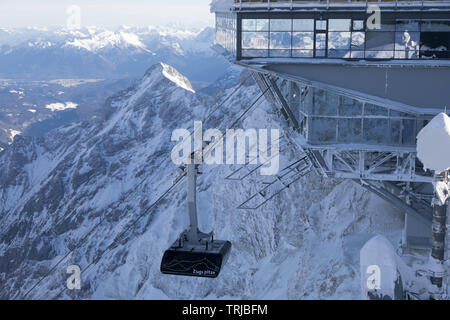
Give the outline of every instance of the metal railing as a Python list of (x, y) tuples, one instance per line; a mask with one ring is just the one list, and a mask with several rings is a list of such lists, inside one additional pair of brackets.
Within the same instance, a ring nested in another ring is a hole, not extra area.
[[(282, 3), (287, 4), (292, 3), (313, 2), (423, 2), (423, 0), (235, 0), (235, 4), (246, 3), (269, 3), (280, 4)], [(425, 2), (429, 1), (433, 1), (444, 2), (446, 1), (440, 0), (425, 0)]]
[(450, 1), (446, 0), (235, 0), (235, 7), (241, 8), (244, 7), (256, 7), (259, 5), (264, 5), (264, 7), (272, 8), (281, 7), (285, 8), (288, 7), (300, 6), (315, 3), (319, 4), (348, 3), (360, 4), (364, 3), (383, 3), (387, 5), (391, 4), (395, 4), (399, 3), (403, 5), (407, 5), (409, 3), (435, 3), (450, 2)]

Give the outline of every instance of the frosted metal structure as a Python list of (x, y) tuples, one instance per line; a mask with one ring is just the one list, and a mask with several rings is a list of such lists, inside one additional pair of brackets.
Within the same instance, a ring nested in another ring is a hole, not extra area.
[[(292, 129), (292, 136), (302, 148), (312, 166), (319, 172), (328, 177), (352, 179), (396, 206), (406, 213), (404, 245), (410, 248), (431, 248), (432, 195), (432, 173), (425, 171), (416, 157), (416, 135), (432, 117), (450, 107), (450, 1), (275, 1), (237, 0), (228, 7), (216, 10), (216, 41), (221, 51), (231, 62), (248, 68), (266, 97), (282, 114)], [(380, 23), (374, 28), (371, 19), (374, 12), (374, 4), (380, 9)], [(258, 197), (265, 195), (259, 191)]]

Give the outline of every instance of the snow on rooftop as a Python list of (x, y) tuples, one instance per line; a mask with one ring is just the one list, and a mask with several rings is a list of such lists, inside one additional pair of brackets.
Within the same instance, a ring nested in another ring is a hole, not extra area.
[(421, 130), (417, 136), (417, 155), (419, 159), (423, 164), (425, 169), (433, 170), (437, 172), (442, 172), (448, 170), (450, 167), (450, 118), (444, 113), (439, 113)]

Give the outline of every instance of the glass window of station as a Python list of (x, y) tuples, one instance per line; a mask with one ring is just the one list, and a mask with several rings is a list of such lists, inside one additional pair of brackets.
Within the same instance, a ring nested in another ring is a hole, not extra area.
[(450, 21), (422, 20), (400, 20), (396, 19), (384, 21), (375, 28), (367, 26), (366, 20), (350, 19), (250, 19), (242, 18), (241, 53), (241, 58), (330, 58), (353, 59), (450, 59)]

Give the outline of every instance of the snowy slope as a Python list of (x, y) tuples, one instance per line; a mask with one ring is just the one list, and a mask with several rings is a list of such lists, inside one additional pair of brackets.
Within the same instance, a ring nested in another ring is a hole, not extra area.
[[(231, 240), (233, 244), (231, 256), (217, 279), (186, 278), (159, 274), (159, 264), (163, 252), (187, 225), (184, 185), (180, 184), (153, 210), (146, 214), (132, 228), (128, 228), (164, 190), (170, 187), (177, 168), (170, 162), (171, 132), (176, 128), (192, 128), (193, 120), (202, 120), (213, 105), (229, 94), (234, 88), (223, 90), (211, 98), (193, 92), (190, 81), (168, 65), (158, 64), (150, 68), (136, 86), (115, 95), (105, 103), (102, 122), (82, 122), (53, 131), (41, 138), (17, 137), (11, 147), (0, 154), (0, 262), (0, 298), (20, 298), (70, 250), (75, 250), (26, 297), (38, 299), (66, 298), (134, 299), (209, 298), (282, 298), (297, 299), (360, 298), (359, 281), (359, 249), (373, 235), (379, 233), (386, 235), (396, 244), (400, 238), (403, 216), (380, 199), (350, 181), (325, 180), (312, 173), (257, 211), (235, 209), (262, 181), (263, 177), (250, 177), (248, 181), (238, 182), (224, 180), (232, 168), (225, 166), (203, 166), (199, 184), (198, 204), (200, 228), (205, 231), (215, 230), (216, 238)], [(243, 74), (239, 80), (245, 83), (205, 126), (223, 129), (259, 94), (259, 88)], [(241, 124), (243, 128), (279, 127), (281, 123), (277, 113), (264, 100)], [(79, 292), (65, 291), (66, 267), (77, 263), (83, 270), (83, 289)], [(299, 156), (294, 145), (281, 154), (285, 161), (293, 161)], [(97, 224), (95, 232), (89, 234), (81, 246), (75, 246)], [(120, 238), (115, 238), (124, 230), (129, 230)]]

